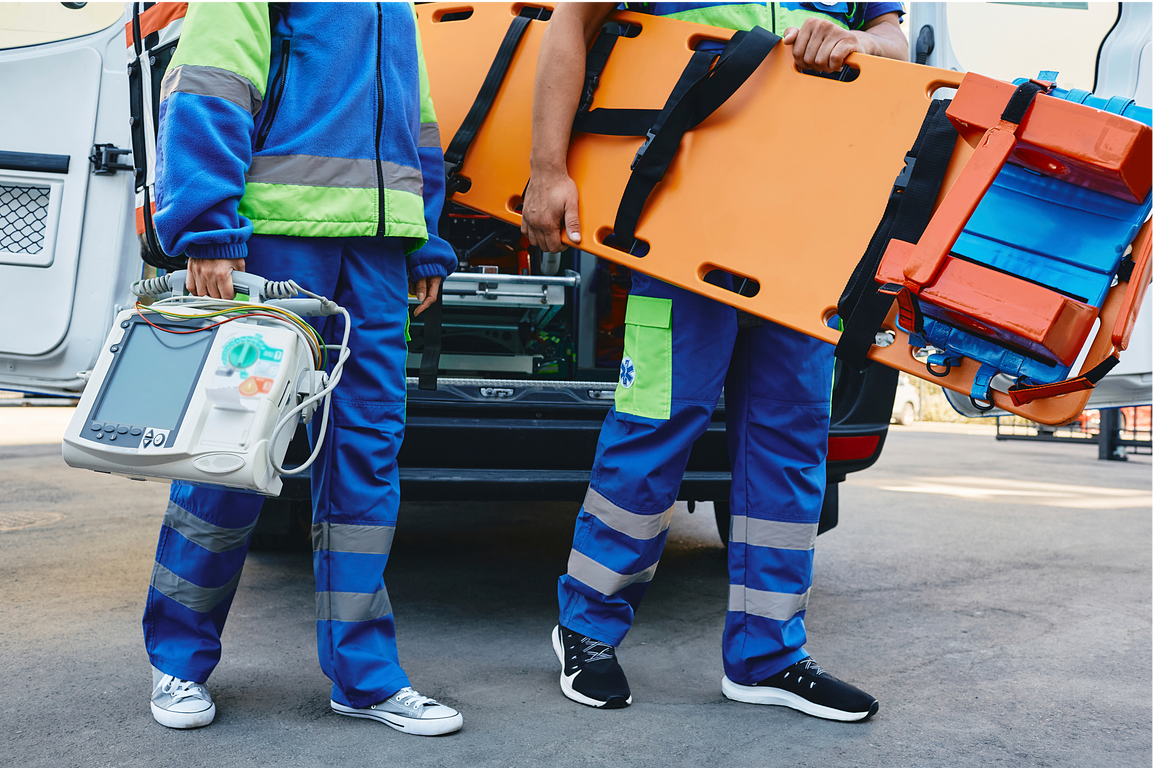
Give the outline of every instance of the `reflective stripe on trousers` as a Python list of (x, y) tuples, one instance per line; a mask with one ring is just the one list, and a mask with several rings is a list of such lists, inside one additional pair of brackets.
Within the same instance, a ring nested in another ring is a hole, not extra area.
[[(333, 682), (332, 699), (357, 708), (377, 703), (410, 684), (398, 661), (391, 605), (383, 578), (396, 524), (399, 499), (397, 456), (404, 430), (407, 288), (406, 261), (400, 242), (375, 238), (306, 238), (257, 235), (250, 239), (246, 269), (271, 280), (293, 279), (308, 289), (330, 297), (350, 311), (353, 323), (349, 344), (353, 351), (334, 396), (325, 444), (312, 470), (314, 568), (317, 587), (315, 606), (320, 665)], [(154, 665), (168, 673), (203, 683), (220, 659), (220, 635), (237, 585), (262, 498), (256, 495), (174, 483), (160, 540), (144, 622), (147, 649)], [(343, 318), (319, 318), (316, 323), (326, 341), (337, 344), (343, 331)], [(319, 424), (319, 417), (310, 424), (310, 439)]]
[[(567, 627), (616, 646), (623, 640), (658, 565), (692, 443), (704, 432), (724, 385), (726, 397), (727, 436), (734, 480), (730, 499), (733, 521), (729, 551), (730, 594), (722, 646), (726, 673), (736, 683), (753, 684), (804, 657), (804, 617), (812, 581), (813, 551), (824, 491), (833, 347), (772, 323), (738, 332), (735, 309), (635, 273), (633, 294), (672, 301), (672, 389), (667, 420), (625, 413), (617, 406), (608, 414), (600, 435), (588, 494), (578, 517), (567, 574), (559, 580), (560, 623)], [(634, 359), (635, 386), (643, 386), (645, 345), (624, 353)]]

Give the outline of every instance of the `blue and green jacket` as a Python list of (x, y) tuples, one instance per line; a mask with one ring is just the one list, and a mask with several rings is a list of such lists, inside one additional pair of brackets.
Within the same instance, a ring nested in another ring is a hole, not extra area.
[(887, 13), (904, 13), (903, 3), (897, 2), (854, 3), (778, 2), (630, 2), (621, 4), (623, 9), (730, 29), (748, 31), (757, 25), (780, 36), (789, 27), (800, 27), (808, 17), (815, 17), (828, 20), (846, 29), (859, 30), (872, 20)]
[(157, 153), (157, 208), (154, 218), (165, 252), (197, 258), (244, 258), (251, 234), (315, 237), (396, 237), (405, 241), (411, 279), (448, 275), (458, 263), (452, 249), (435, 229), (445, 199), (443, 156), (412, 3), (190, 3), (177, 49), (162, 84)]

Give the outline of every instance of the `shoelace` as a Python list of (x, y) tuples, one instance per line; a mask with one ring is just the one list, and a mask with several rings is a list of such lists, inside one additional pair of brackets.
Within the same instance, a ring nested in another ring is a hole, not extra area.
[(596, 661), (614, 658), (614, 650), (612, 646), (588, 637), (582, 637), (581, 640), (583, 647), (582, 651), (585, 655), (584, 663), (587, 664)]
[(807, 658), (800, 662), (807, 671), (811, 672), (816, 676), (820, 676), (825, 674), (824, 670), (811, 658)]
[(179, 679), (174, 677), (162, 685), (163, 692), (171, 696), (178, 701), (191, 697), (201, 697), (202, 685), (192, 681)]
[(437, 705), (436, 701), (430, 698), (421, 695), (410, 687), (397, 692), (394, 697), (398, 704), (416, 709), (428, 705)]

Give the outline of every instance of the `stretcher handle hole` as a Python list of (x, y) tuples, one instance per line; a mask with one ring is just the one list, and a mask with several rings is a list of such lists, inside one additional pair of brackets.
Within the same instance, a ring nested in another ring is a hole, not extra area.
[(634, 38), (638, 36), (642, 30), (642, 25), (634, 22), (625, 22), (609, 21), (601, 28), (612, 33), (616, 26), (616, 33), (619, 37)]
[(804, 75), (827, 79), (839, 82), (852, 82), (857, 79), (860, 74), (860, 70), (856, 67), (846, 64), (839, 72), (831, 73), (820, 72), (815, 70), (806, 70), (798, 69), (797, 71)]
[(523, 203), (523, 198), (519, 195), (514, 195), (507, 200), (507, 211), (521, 215)]
[(520, 16), (543, 21), (548, 21), (552, 15), (552, 10), (543, 6), (531, 4), (516, 4), (513, 8), (513, 15)]
[(626, 242), (616, 236), (610, 227), (603, 227), (596, 232), (596, 240), (603, 245), (638, 258), (646, 256), (650, 250), (650, 244), (646, 241), (635, 237), (632, 243)]
[(473, 8), (468, 6), (462, 6), (458, 7), (454, 7), (438, 9), (434, 14), (432, 19), (432, 23), (450, 22), (464, 20), (470, 18), (473, 14)]
[(715, 49), (719, 52), (730, 42), (730, 38), (698, 33), (690, 36), (687, 42), (688, 49), (692, 51), (696, 51), (704, 47)]
[(760, 282), (754, 278), (734, 273), (712, 264), (705, 264), (700, 267), (698, 273), (701, 280), (712, 285), (748, 298), (756, 296), (760, 290)]

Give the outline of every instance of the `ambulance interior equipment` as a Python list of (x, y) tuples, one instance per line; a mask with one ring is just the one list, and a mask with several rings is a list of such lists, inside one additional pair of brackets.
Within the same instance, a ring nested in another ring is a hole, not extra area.
[[(330, 397), (349, 355), (349, 312), (328, 299), (303, 289), (293, 281), (272, 282), (255, 275), (233, 272), (236, 299), (230, 301), (184, 295), (184, 270), (132, 284), (132, 292), (141, 299), (133, 309), (119, 312), (64, 438), (63, 457), (70, 466), (146, 480), (174, 480), (222, 486), (276, 497), (282, 489), (281, 476), (302, 473), (316, 459), (327, 425)], [(291, 470), (281, 463), (299, 421), (309, 422), (320, 406), (322, 423), (310, 458)], [(344, 315), (344, 335), (340, 345), (327, 345), (302, 317)]]
[[(455, 246), (458, 258), (457, 270), (445, 279), (441, 290), (443, 310), (438, 337), (434, 330), (431, 311), (412, 319), (408, 369), (420, 369), (428, 345), (439, 344), (441, 350), (436, 368), (455, 376), (496, 374), (503, 378), (531, 377), (544, 379), (569, 378), (576, 374), (575, 332), (581, 275), (568, 267), (575, 266), (573, 254), (547, 254), (530, 247), (517, 227), (450, 203), (441, 222), (440, 233)], [(416, 297), (410, 297), (410, 304), (417, 304)]]

